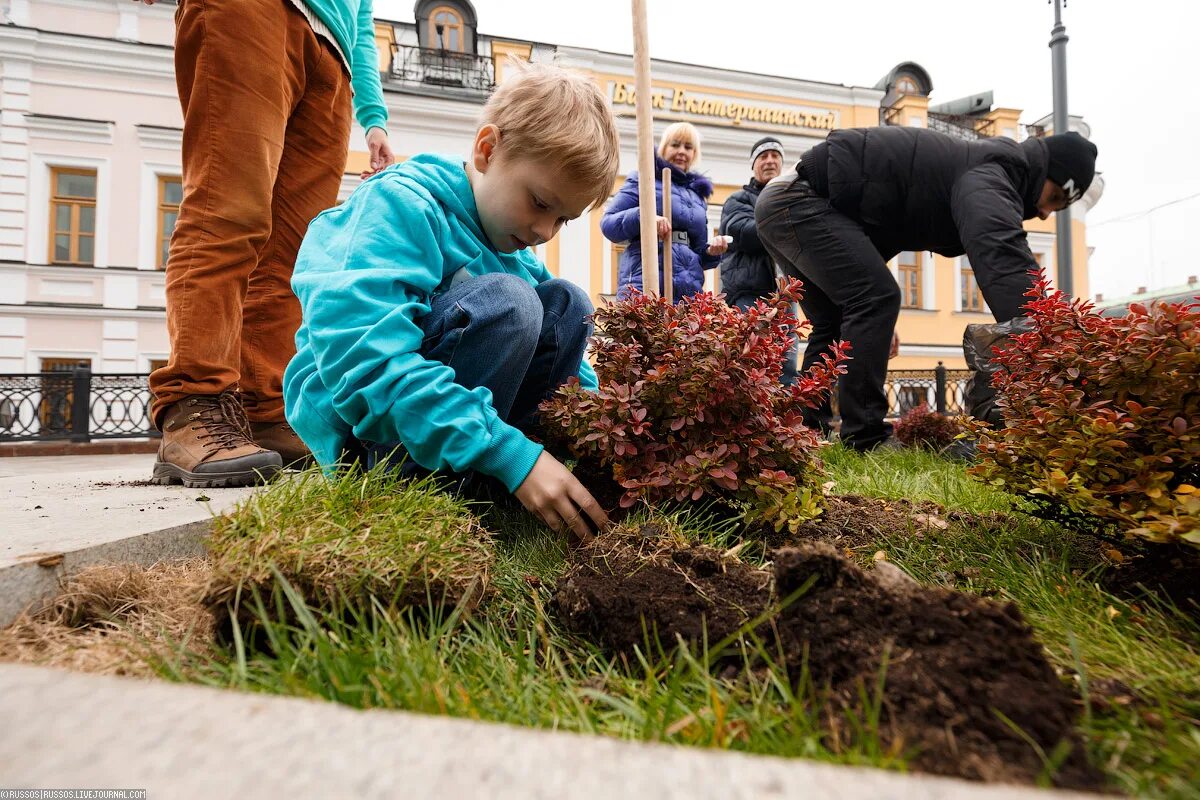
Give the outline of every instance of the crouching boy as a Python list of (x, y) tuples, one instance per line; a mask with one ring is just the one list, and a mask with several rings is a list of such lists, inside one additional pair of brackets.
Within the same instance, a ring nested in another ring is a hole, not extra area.
[(609, 524), (602, 507), (566, 468), (529, 437), (538, 404), (573, 375), (595, 390), (597, 376), (583, 358), (590, 332), (591, 304), (584, 290), (553, 276), (529, 249), (552, 239), (563, 224), (607, 199), (618, 170), (619, 137), (605, 98), (590, 79), (547, 64), (516, 64), (485, 105), (468, 160), (426, 153), (369, 178), (341, 205), (314, 218), (300, 248), (292, 284), (304, 312), (295, 355), (284, 375), (286, 417), (323, 467), (345, 462), (350, 452), (372, 467), (400, 448), (422, 468), (492, 475), (548, 526), (589, 538), (588, 518), (599, 529)]

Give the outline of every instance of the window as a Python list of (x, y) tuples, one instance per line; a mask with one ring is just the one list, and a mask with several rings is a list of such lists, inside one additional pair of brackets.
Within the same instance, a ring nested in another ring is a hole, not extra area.
[(170, 240), (177, 221), (183, 191), (181, 178), (172, 176), (160, 176), (158, 181), (157, 234), (156, 267), (163, 270), (167, 263)]
[(94, 261), (97, 184), (97, 174), (95, 170), (56, 167), (51, 169), (50, 234), (50, 262), (54, 264), (91, 265)]
[(619, 273), (621, 256), (627, 248), (628, 243), (614, 243), (611, 247), (612, 282), (610, 294), (614, 295), (618, 292), (619, 288), (617, 284)]
[(922, 308), (921, 292), (922, 278), (922, 253), (910, 251), (902, 251), (897, 258), (897, 278), (901, 291), (901, 306), (907, 308)]
[(961, 289), (961, 307), (963, 311), (980, 312), (985, 312), (987, 308), (968, 259), (963, 256), (960, 273)]
[(464, 23), (461, 15), (457, 10), (447, 6), (439, 6), (430, 12), (429, 21), (430, 28), (429, 37), (435, 48), (459, 52), (463, 52), (465, 48)]
[(41, 400), (39, 411), (42, 433), (65, 433), (71, 430), (73, 403), (73, 371), (78, 365), (91, 366), (90, 359), (64, 358), (42, 358), (40, 362), (41, 382)]
[(915, 80), (911, 76), (905, 75), (901, 75), (896, 81), (894, 87), (897, 94), (908, 95), (917, 95), (921, 94), (920, 88)]

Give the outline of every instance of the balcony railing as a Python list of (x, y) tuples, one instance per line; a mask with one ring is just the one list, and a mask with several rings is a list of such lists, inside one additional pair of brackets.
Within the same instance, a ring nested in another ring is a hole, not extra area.
[(489, 57), (441, 49), (425, 48), (393, 44), (390, 78), (399, 83), (418, 86), (459, 89), (487, 94), (493, 87), (495, 82), (494, 60)]
[[(928, 128), (959, 138), (971, 141), (997, 136), (994, 120), (966, 115), (957, 115), (943, 114), (930, 111), (928, 115)], [(1042, 126), (1021, 124), (1018, 128), (1018, 140), (1045, 135), (1045, 130)]]

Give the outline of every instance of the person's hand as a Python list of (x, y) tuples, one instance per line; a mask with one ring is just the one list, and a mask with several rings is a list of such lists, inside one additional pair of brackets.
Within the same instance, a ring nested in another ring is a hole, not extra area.
[(671, 233), (671, 223), (662, 215), (656, 217), (657, 236), (660, 241), (667, 239)]
[(136, 3), (137, 2), (141, 2), (149, 6), (149, 5), (153, 5), (156, 1), (157, 0), (132, 0)]
[(717, 236), (709, 244), (706, 253), (711, 256), (720, 256), (727, 252), (729, 245), (728, 237), (724, 236)]
[(395, 163), (395, 157), (390, 146), (387, 132), (383, 128), (373, 127), (367, 133), (366, 138), (369, 154), (369, 168), (361, 173), (360, 177), (364, 180), (388, 167)]
[(605, 530), (610, 524), (607, 515), (594, 498), (566, 467), (544, 450), (539, 456), (531, 472), (516, 490), (514, 494), (526, 509), (542, 520), (548, 526), (557, 531), (569, 531), (581, 544), (593, 539), (592, 529), (584, 515), (591, 520), (597, 530)]
[(894, 330), (888, 356), (889, 360), (896, 357), (899, 353), (900, 345), (900, 340), (897, 333)]

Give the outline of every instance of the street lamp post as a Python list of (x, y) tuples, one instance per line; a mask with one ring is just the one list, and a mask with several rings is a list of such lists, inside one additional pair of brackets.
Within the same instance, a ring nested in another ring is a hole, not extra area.
[[(1068, 39), (1061, 17), (1062, 7), (1066, 0), (1050, 0), (1054, 3), (1055, 21), (1049, 44), (1052, 57), (1053, 89), (1053, 129), (1055, 134), (1067, 133), (1069, 129), (1067, 93), (1066, 46)], [(1071, 211), (1069, 207), (1056, 213), (1056, 239), (1058, 287), (1067, 296), (1073, 295), (1071, 223)]]

